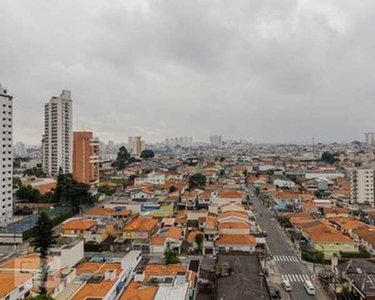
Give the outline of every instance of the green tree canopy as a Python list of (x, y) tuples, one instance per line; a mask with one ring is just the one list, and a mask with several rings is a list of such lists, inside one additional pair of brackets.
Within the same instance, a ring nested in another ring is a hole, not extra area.
[(54, 201), (61, 203), (66, 203), (76, 207), (76, 206), (81, 205), (88, 205), (92, 204), (92, 198), (89, 192), (90, 186), (84, 183), (78, 182), (74, 180), (72, 174), (64, 174), (61, 168), (60, 168), (55, 189), (54, 196)]
[(123, 170), (126, 166), (131, 156), (127, 150), (125, 146), (121, 146), (119, 149), (116, 160), (112, 163), (112, 166), (115, 167), (119, 170)]
[(40, 196), (40, 191), (33, 188), (29, 185), (23, 185), (17, 190), (16, 194), (15, 194), (18, 199), (22, 200), (26, 200), (29, 202), (37, 202)]
[(155, 155), (153, 150), (143, 150), (141, 153), (140, 158), (141, 156), (141, 158), (146, 160), (154, 157)]
[(47, 176), (47, 175), (42, 169), (37, 167), (33, 167), (33, 168), (28, 169), (24, 171), (23, 176), (35, 176), (39, 178), (46, 178)]
[(206, 184), (207, 179), (206, 176), (200, 173), (195, 173), (189, 177), (189, 181), (190, 187), (191, 189), (196, 188), (201, 188), (205, 186)]
[(339, 160), (338, 159), (335, 155), (330, 152), (327, 151), (323, 153), (321, 157), (321, 160), (324, 162), (331, 164), (332, 164)]
[(195, 242), (196, 242), (198, 246), (198, 250), (201, 252), (203, 248), (203, 244), (204, 238), (203, 234), (197, 234), (195, 237)]
[(176, 264), (180, 263), (180, 260), (177, 252), (173, 251), (169, 249), (167, 249), (164, 254), (164, 258), (165, 262), (167, 265), (172, 264)]

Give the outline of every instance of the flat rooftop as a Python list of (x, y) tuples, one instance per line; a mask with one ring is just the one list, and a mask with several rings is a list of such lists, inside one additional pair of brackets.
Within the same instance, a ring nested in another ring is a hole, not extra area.
[(269, 295), (266, 286), (266, 280), (260, 276), (261, 271), (258, 260), (256, 256), (244, 256), (224, 255), (220, 255), (217, 266), (219, 267), (224, 264), (229, 265), (232, 274), (224, 277), (218, 277), (217, 284), (217, 299), (233, 300), (246, 299), (259, 299), (261, 298), (268, 299)]

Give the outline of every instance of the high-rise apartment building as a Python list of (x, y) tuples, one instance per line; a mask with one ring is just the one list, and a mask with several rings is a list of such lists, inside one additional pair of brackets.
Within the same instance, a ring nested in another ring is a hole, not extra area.
[(134, 136), (133, 139), (132, 150), (131, 152), (133, 156), (139, 157), (143, 150), (144, 152), (145, 148), (145, 143), (140, 136)]
[(128, 143), (127, 145), (128, 149), (126, 149), (130, 152), (132, 151), (134, 142), (134, 138), (133, 136), (129, 136), (128, 139)]
[(12, 219), (13, 209), (13, 189), (12, 185), (13, 171), (13, 167), (12, 132), (13, 134), (12, 100), (13, 97), (8, 94), (6, 89), (0, 86), (0, 104), (2, 120), (2, 129), (0, 133), (1, 139), (0, 141), (1, 145), (1, 149), (0, 180), (1, 190), (0, 197), (0, 226), (3, 227), (10, 223)]
[(214, 135), (210, 136), (210, 145), (214, 147), (221, 147), (223, 144), (223, 136), (221, 135)]
[(72, 105), (71, 92), (67, 90), (63, 90), (59, 97), (52, 97), (49, 102), (45, 104), (44, 115), (44, 133), (42, 141), (42, 166), (44, 171), (51, 176), (57, 176), (61, 166), (63, 173), (72, 173), (72, 152), (73, 148), (72, 139)]
[(17, 142), (14, 146), (14, 154), (17, 156), (22, 157), (26, 156), (27, 152), (26, 154), (26, 149), (25, 144), (21, 142)]
[(375, 133), (373, 132), (366, 132), (365, 134), (364, 132), (365, 138), (365, 143), (368, 145), (374, 145), (375, 143)]
[(354, 203), (361, 204), (367, 204), (374, 205), (374, 170), (369, 168), (355, 168), (351, 173), (351, 199)]
[(100, 144), (99, 139), (94, 137), (92, 132), (78, 131), (73, 133), (73, 176), (75, 180), (85, 183), (93, 187), (97, 187), (99, 182), (99, 150)]

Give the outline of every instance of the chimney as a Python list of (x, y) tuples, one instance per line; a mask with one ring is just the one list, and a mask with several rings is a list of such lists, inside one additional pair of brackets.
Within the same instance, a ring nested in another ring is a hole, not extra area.
[(137, 282), (143, 282), (145, 279), (145, 272), (143, 271), (137, 271), (134, 276), (134, 281)]

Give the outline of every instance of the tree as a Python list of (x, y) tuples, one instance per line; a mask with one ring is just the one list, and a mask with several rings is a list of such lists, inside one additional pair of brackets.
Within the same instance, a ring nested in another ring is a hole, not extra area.
[(38, 295), (30, 299), (33, 300), (54, 300), (54, 298), (53, 298), (49, 295)]
[(327, 151), (323, 153), (321, 157), (321, 160), (324, 162), (331, 164), (336, 163), (334, 162), (338, 161), (337, 157), (335, 157), (335, 155), (330, 152)]
[(113, 195), (116, 191), (116, 190), (112, 188), (107, 185), (103, 185), (98, 188), (98, 192), (102, 193), (108, 196), (109, 196)]
[(180, 260), (177, 252), (173, 251), (168, 247), (168, 249), (165, 251), (164, 256), (165, 263), (168, 265), (171, 264), (176, 264), (180, 263)]
[(24, 171), (23, 176), (35, 176), (39, 178), (46, 178), (47, 176), (47, 175), (41, 168), (33, 167)]
[(169, 193), (173, 193), (173, 192), (177, 191), (177, 188), (173, 185), (169, 187)]
[(191, 189), (204, 187), (206, 184), (207, 179), (206, 176), (200, 173), (195, 173), (189, 177), (189, 181), (190, 187)]
[(38, 202), (45, 203), (53, 203), (54, 201), (54, 196), (53, 192), (48, 192), (44, 194), (41, 194), (38, 200)]
[(126, 146), (121, 146), (119, 149), (116, 160), (112, 163), (112, 166), (117, 168), (119, 170), (123, 170), (126, 166), (131, 156), (125, 147)]
[(21, 200), (26, 200), (29, 202), (37, 202), (40, 196), (40, 191), (33, 188), (29, 185), (23, 185), (17, 190), (16, 195), (16, 197)]
[(154, 150), (143, 150), (140, 155), (141, 158), (147, 160), (154, 157), (155, 155), (153, 151)]
[(203, 247), (204, 236), (201, 234), (197, 234), (195, 237), (195, 242), (197, 243), (198, 249), (201, 254)]
[(22, 186), (22, 182), (20, 178), (18, 177), (13, 177), (13, 189), (17, 189), (21, 187)]
[(64, 174), (61, 168), (60, 168), (55, 189), (54, 197), (54, 201), (60, 203), (66, 203), (76, 207), (80, 205), (88, 205), (92, 204), (92, 198), (89, 192), (90, 186), (84, 183), (78, 182), (73, 178), (72, 174)]
[(260, 193), (260, 189), (261, 188), (257, 187), (255, 189), (255, 196), (258, 197), (259, 197)]
[(53, 224), (51, 220), (46, 212), (42, 211), (34, 228), (33, 228), (31, 241), (30, 245), (34, 247), (35, 252), (39, 253), (40, 261), (40, 282), (39, 293), (42, 299), (47, 299), (47, 285), (49, 268), (48, 267), (48, 259), (49, 251), (52, 245), (56, 243), (53, 233)]

